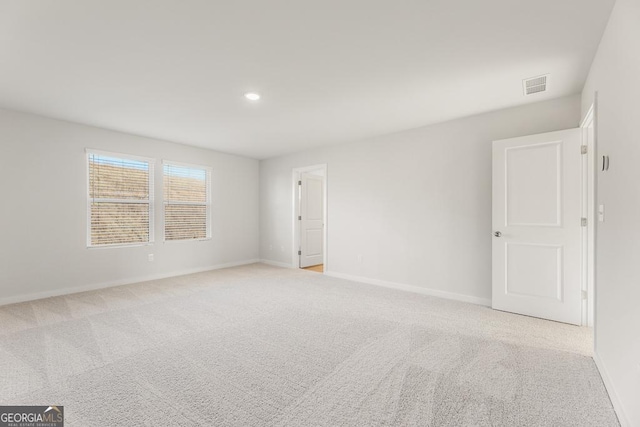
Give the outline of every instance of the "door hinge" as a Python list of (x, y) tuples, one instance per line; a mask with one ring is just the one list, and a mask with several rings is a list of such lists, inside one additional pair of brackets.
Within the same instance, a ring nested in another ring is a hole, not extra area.
[(587, 151), (588, 149), (586, 145), (581, 145), (581, 154), (587, 154)]
[(587, 218), (583, 218), (585, 217), (581, 218), (581, 225), (582, 227), (586, 227), (587, 225)]
[(298, 182), (299, 187), (300, 186), (302, 185), (302, 181), (300, 179)]
[(586, 300), (588, 299), (588, 295), (587, 291), (583, 290), (582, 289), (581, 294), (582, 300)]
[(298, 253), (299, 257), (301, 254), (301, 250), (299, 250)]
[(300, 216), (298, 216), (298, 220), (301, 220), (303, 218)]

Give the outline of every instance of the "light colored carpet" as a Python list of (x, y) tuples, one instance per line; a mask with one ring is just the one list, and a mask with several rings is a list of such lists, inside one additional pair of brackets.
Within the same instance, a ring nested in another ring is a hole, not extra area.
[(290, 270), (258, 264), (0, 307), (0, 404), (64, 405), (67, 426), (544, 426), (618, 426), (616, 417), (590, 354), (590, 337), (587, 329), (494, 311), (482, 307), (345, 281), (302, 270)]

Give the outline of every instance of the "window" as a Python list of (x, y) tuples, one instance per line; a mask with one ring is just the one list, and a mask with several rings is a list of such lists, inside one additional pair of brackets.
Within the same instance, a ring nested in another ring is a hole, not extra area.
[(165, 162), (163, 166), (164, 200), (165, 241), (207, 239), (211, 237), (211, 223), (210, 219), (211, 207), (211, 169), (206, 167), (181, 164), (177, 163)]
[(154, 196), (153, 187), (153, 173), (154, 167), (153, 160), (133, 157), (125, 155), (87, 151), (88, 165), (88, 214), (89, 218), (88, 243), (89, 247), (153, 243), (153, 200)]

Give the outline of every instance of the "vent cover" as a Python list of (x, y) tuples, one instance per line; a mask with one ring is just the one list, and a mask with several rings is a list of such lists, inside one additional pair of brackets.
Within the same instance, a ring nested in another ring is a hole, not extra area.
[(549, 74), (546, 75), (543, 75), (530, 78), (523, 80), (523, 87), (524, 95), (531, 95), (537, 93), (543, 92), (547, 90), (547, 86)]

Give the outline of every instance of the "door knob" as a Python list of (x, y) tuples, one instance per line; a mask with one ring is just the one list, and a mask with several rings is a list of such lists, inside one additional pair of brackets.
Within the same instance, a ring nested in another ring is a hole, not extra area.
[(502, 235), (503, 234), (499, 231), (495, 231), (494, 234), (495, 237), (501, 237)]

